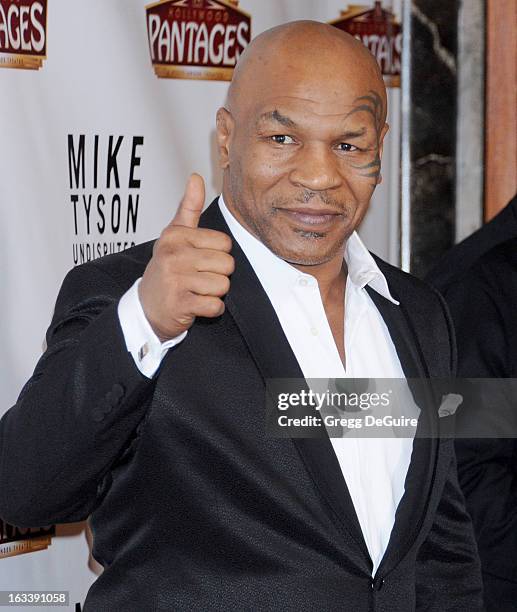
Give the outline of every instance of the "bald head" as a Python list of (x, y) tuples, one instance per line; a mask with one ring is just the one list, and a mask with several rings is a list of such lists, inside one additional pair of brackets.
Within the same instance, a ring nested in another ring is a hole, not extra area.
[(295, 21), (272, 28), (262, 33), (251, 42), (238, 61), (228, 93), (227, 108), (236, 115), (249, 106), (258, 95), (262, 96), (269, 91), (274, 92), (280, 91), (294, 80), (304, 86), (309, 97), (322, 81), (334, 84), (336, 90), (353, 87), (357, 90), (357, 94), (373, 91), (377, 94), (382, 105), (382, 114), (380, 120), (384, 125), (386, 114), (386, 92), (381, 72), (375, 59), (363, 44), (352, 36), (330, 25), (314, 21)]
[(239, 60), (230, 87), (226, 106), (217, 112), (217, 132), (225, 202), (238, 221), (282, 259), (300, 266), (326, 266), (330, 261), (340, 270), (345, 240), (363, 218), (376, 185), (381, 181), (380, 173), (383, 139), (386, 132), (386, 91), (376, 60), (361, 43), (335, 27), (312, 21), (300, 21), (283, 25), (264, 32), (252, 41)]

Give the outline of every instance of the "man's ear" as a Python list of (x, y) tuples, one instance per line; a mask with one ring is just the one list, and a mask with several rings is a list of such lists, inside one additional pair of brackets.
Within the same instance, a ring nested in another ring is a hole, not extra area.
[[(389, 124), (385, 123), (380, 133), (379, 138), (379, 159), (383, 160), (382, 159), (383, 151), (383, 144), (384, 138), (389, 129)], [(382, 180), (382, 175), (379, 171), (379, 174), (377, 178), (377, 184), (381, 184)]]
[(219, 156), (219, 161), (221, 169), (226, 169), (229, 165), (229, 161), (230, 147), (233, 133), (234, 121), (229, 111), (226, 108), (222, 107), (217, 111), (216, 120), (216, 124), (217, 140)]

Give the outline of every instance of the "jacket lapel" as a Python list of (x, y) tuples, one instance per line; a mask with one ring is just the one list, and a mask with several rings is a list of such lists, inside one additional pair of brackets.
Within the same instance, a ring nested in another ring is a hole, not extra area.
[[(237, 325), (264, 380), (279, 378), (305, 379), (269, 299), (256, 275), (235, 238), (231, 253), (236, 263), (235, 270), (232, 276), (230, 289), (225, 298), (225, 305)], [(356, 557), (363, 571), (371, 573), (372, 564), (349, 492), (325, 428), (321, 429), (321, 438), (291, 439), (295, 446), (309, 474), (332, 516), (333, 520), (345, 537), (348, 543), (354, 543), (360, 554)], [(200, 226), (207, 227), (231, 234), (215, 200), (201, 217)]]
[[(366, 285), (366, 290), (383, 318), (388, 328), (403, 369), (406, 378), (428, 378), (428, 373), (427, 368), (416, 336), (405, 313), (405, 306), (401, 301), (399, 306), (398, 306), (382, 296), (370, 287)], [(399, 297), (395, 296), (398, 301), (400, 301)], [(390, 290), (392, 286), (390, 283)]]
[[(429, 411), (423, 410), (419, 420), (416, 436), (414, 440), (411, 461), (405, 481), (405, 491), (396, 512), (395, 522), (385, 554), (378, 569), (378, 574), (384, 576), (395, 567), (412, 546), (419, 532), (426, 513), (431, 492), (437, 458), (438, 440), (434, 437), (418, 437), (422, 432), (434, 429), (434, 417)], [(418, 337), (405, 310), (404, 302), (395, 294), (396, 299), (401, 303), (397, 306), (369, 287), (366, 288), (368, 292), (382, 316), (388, 328), (402, 366), (406, 378), (423, 379), (429, 378), (427, 367), (419, 344)], [(385, 272), (391, 289), (393, 285), (389, 283), (389, 273)]]

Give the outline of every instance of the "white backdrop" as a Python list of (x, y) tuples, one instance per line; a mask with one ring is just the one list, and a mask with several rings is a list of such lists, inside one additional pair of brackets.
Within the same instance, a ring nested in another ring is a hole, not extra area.
[[(65, 272), (75, 264), (81, 249), (118, 248), (117, 243), (143, 242), (156, 236), (174, 213), (188, 175), (195, 170), (206, 178), (208, 203), (221, 189), (214, 139), (214, 112), (224, 101), (228, 83), (219, 81), (158, 79), (151, 64), (146, 25), (145, 0), (48, 0), (47, 55), (40, 70), (0, 69), (0, 287), (1, 319), (0, 415), (13, 404), (42, 350), (56, 295)], [(72, 602), (83, 602), (87, 589), (100, 568), (90, 559), (83, 526), (60, 527), (49, 549), (0, 559), (0, 589), (70, 590)], [(385, 144), (382, 185), (378, 189), (360, 233), (371, 250), (397, 265), (399, 256), (399, 89), (389, 89), (389, 122), (392, 127)], [(307, 18), (328, 22), (337, 18), (347, 3), (339, 0), (241, 0), (239, 7), (251, 15), (252, 36), (285, 21)], [(77, 157), (80, 138), (84, 134), (85, 187), (70, 185), (68, 139), (71, 134)], [(116, 187), (113, 171), (107, 187), (106, 166), (110, 135), (113, 150), (122, 136), (117, 156), (120, 185)], [(133, 178), (141, 185), (128, 188), (133, 139), (144, 138), (135, 141)], [(116, 214), (120, 200), (120, 227), (113, 232), (111, 213), (114, 195)], [(94, 162), (97, 141), (98, 173), (95, 187)], [(106, 201), (99, 214), (96, 201), (100, 194)], [(127, 229), (129, 196), (134, 210)], [(383, 3), (397, 10), (401, 0)], [(86, 207), (91, 198), (88, 235)], [(373, 0), (363, 0), (362, 4), (373, 5)], [(73, 197), (77, 197), (74, 216)]]

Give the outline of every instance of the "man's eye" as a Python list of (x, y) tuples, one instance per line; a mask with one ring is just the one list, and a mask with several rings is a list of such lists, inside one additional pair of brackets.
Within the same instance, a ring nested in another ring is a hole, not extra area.
[(274, 135), (270, 137), (275, 143), (280, 144), (293, 144), (294, 140), (289, 136), (285, 135)]
[(340, 143), (338, 146), (339, 150), (341, 151), (348, 152), (352, 152), (358, 150), (358, 147), (348, 143)]

